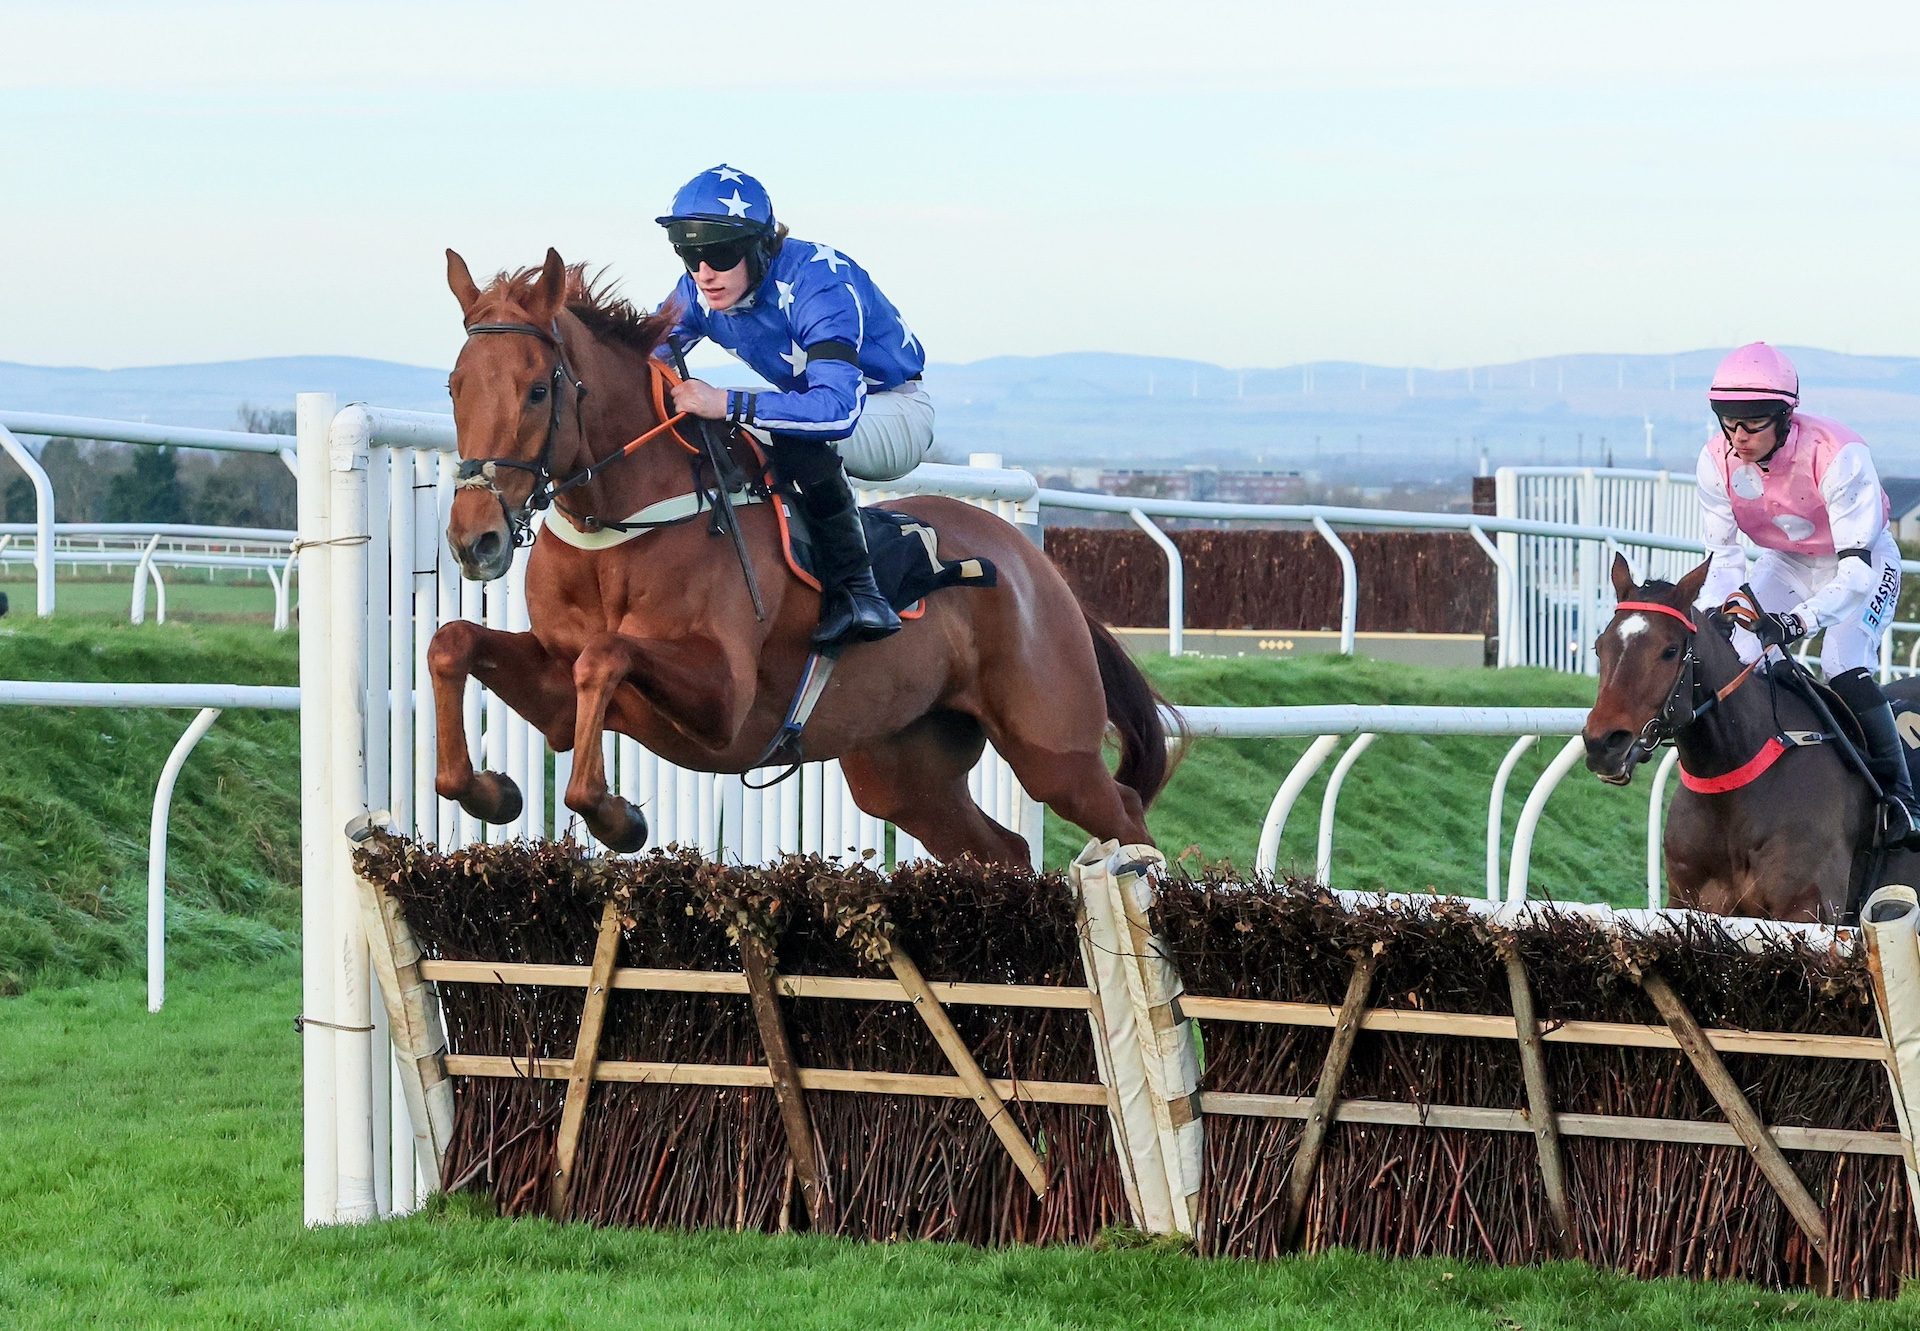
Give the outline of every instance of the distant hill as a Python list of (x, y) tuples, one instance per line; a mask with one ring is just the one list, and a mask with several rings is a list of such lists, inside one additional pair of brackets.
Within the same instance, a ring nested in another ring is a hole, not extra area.
[[(1688, 466), (1710, 424), (1702, 396), (1720, 350), (1708, 349), (1665, 355), (1577, 355), (1445, 370), (1329, 362), (1242, 370), (1189, 360), (1099, 353), (997, 358), (929, 367), (943, 457), (985, 450), (1028, 464), (1205, 464), (1293, 468), (1354, 479), (1451, 479), (1474, 467), (1483, 448), (1493, 463), (1526, 462), (1645, 465), (1649, 422), (1656, 465)], [(417, 410), (446, 411), (445, 370), (350, 357), (289, 358), (108, 370), (0, 363), (0, 408), (228, 427), (242, 404), (288, 408), (298, 391), (328, 390), (340, 397)], [(1811, 348), (1788, 348), (1806, 379), (1808, 408), (1843, 419), (1869, 437), (1889, 472), (1920, 472), (1920, 359), (1857, 356)], [(751, 379), (735, 362), (695, 367), (722, 384)]]

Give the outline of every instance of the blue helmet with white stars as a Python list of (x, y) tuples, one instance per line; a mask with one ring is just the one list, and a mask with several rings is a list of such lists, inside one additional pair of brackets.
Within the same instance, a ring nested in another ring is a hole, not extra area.
[(723, 163), (696, 176), (676, 192), (669, 213), (656, 218), (689, 271), (696, 271), (704, 261), (716, 271), (727, 271), (745, 259), (749, 264), (749, 290), (758, 287), (779, 244), (770, 195), (754, 177)]

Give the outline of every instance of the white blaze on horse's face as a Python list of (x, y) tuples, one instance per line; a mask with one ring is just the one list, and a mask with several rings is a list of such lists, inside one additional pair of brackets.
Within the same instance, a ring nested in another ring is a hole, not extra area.
[(1621, 621), (1616, 630), (1623, 647), (1630, 647), (1634, 639), (1651, 627), (1647, 615), (1636, 613), (1630, 615)]

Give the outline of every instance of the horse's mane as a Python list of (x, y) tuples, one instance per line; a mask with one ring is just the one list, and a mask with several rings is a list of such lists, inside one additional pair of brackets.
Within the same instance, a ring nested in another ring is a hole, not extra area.
[[(583, 262), (566, 267), (565, 308), (583, 323), (595, 337), (647, 357), (663, 343), (677, 321), (678, 310), (669, 304), (647, 314), (618, 292), (618, 285), (604, 267), (590, 274)], [(541, 274), (539, 266), (498, 273), (483, 294), (515, 303), (525, 303)]]

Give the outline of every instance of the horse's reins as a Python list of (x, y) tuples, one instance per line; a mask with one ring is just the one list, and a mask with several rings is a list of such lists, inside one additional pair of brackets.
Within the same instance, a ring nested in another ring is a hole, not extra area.
[[(661, 418), (660, 423), (601, 460), (555, 484), (551, 471), (560, 427), (561, 386), (572, 384), (576, 409), (589, 390), (570, 367), (556, 321), (546, 328), (527, 322), (484, 323), (467, 326), (467, 334), (519, 334), (532, 336), (554, 349), (555, 363), (549, 380), (550, 408), (548, 428), (538, 459), (530, 463), (511, 458), (462, 459), (456, 470), (456, 488), (477, 488), (489, 491), (500, 505), (516, 548), (532, 544), (533, 534), (531, 529), (532, 513), (545, 510), (561, 496), (587, 483), (610, 465), (630, 456), (660, 435), (669, 433), (688, 452), (698, 455), (700, 450), (686, 440), (676, 428), (689, 413), (668, 414), (665, 397), (666, 367), (652, 360), (655, 406)], [(500, 467), (531, 472), (535, 482), (526, 500), (516, 509), (510, 509), (495, 480)]]

